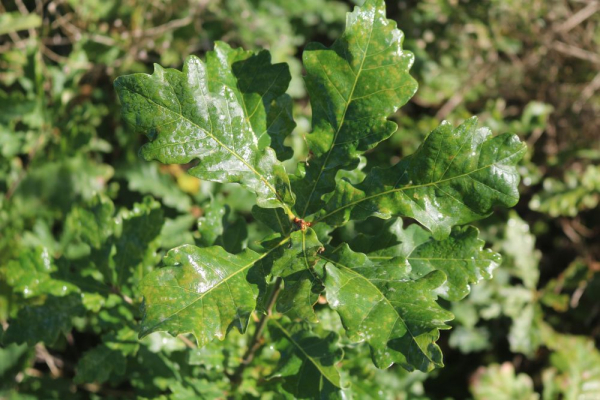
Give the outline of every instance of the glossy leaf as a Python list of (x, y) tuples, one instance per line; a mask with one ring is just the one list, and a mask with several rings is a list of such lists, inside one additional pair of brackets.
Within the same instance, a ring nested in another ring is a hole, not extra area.
[[(233, 182), (240, 183), (256, 193), (258, 204), (263, 207), (272, 208), (291, 205), (293, 200), (287, 175), (272, 149), (260, 145), (258, 136), (264, 132), (254, 132), (254, 125), (261, 125), (250, 121), (266, 112), (260, 98), (274, 98), (286, 87), (285, 80), (274, 76), (261, 83), (264, 88), (272, 87), (268, 92), (258, 94), (253, 92), (254, 87), (246, 82), (247, 77), (238, 82), (231, 65), (236, 59), (243, 60), (248, 54), (241, 51), (233, 51), (226, 45), (217, 45), (214, 52), (208, 52), (206, 64), (193, 55), (188, 58), (182, 71), (164, 69), (157, 64), (153, 75), (139, 74), (123, 76), (115, 80), (115, 86), (121, 100), (123, 117), (137, 130), (145, 132), (151, 141), (141, 148), (141, 155), (148, 160), (156, 159), (164, 163), (185, 164), (197, 159), (199, 163), (188, 172), (201, 179), (219, 182)], [(272, 67), (280, 70), (282, 75), (288, 69), (284, 66)], [(247, 111), (246, 102), (253, 106), (255, 111)], [(268, 61), (268, 57), (262, 56), (262, 62)], [(240, 92), (240, 86), (245, 88), (246, 93)], [(255, 110), (263, 110), (258, 115)]]
[(332, 399), (340, 397), (339, 390), (342, 386), (339, 372), (335, 365), (343, 358), (343, 351), (338, 343), (339, 337), (335, 332), (329, 332), (326, 336), (321, 337), (294, 324), (285, 324), (271, 319), (269, 327), (272, 339), (281, 354), (279, 363), (275, 372), (270, 378), (284, 378), (283, 388), (296, 399)]
[(404, 263), (410, 268), (411, 276), (421, 277), (435, 270), (443, 271), (447, 277), (447, 281), (437, 289), (438, 294), (449, 300), (456, 301), (465, 297), (470, 291), (470, 285), (492, 277), (492, 271), (500, 265), (501, 259), (500, 255), (488, 249), (483, 249), (485, 242), (478, 238), (479, 231), (471, 226), (453, 228), (449, 237), (440, 241), (433, 239), (427, 231), (417, 225), (411, 225), (406, 230), (402, 229), (401, 219), (387, 225), (391, 230), (384, 230), (378, 236), (372, 237), (364, 236), (358, 239), (358, 249), (375, 249), (367, 254), (372, 261), (392, 260), (396, 257), (396, 262)]
[(370, 0), (347, 15), (345, 31), (330, 49), (318, 43), (308, 45), (303, 52), (303, 60), (307, 73), (305, 79), (311, 102), (313, 132), (306, 137), (311, 153), (309, 162), (299, 166), (300, 172), (293, 182), (293, 189), (297, 197), (296, 214), (303, 218), (320, 210), (324, 205), (322, 196), (335, 190), (335, 174), (341, 169), (354, 169), (359, 162), (358, 155), (373, 147), (396, 131), (397, 125), (386, 119), (412, 97), (417, 89), (417, 82), (407, 73), (414, 60), (412, 53), (402, 50), (403, 33), (396, 28), (396, 23), (385, 18), (385, 2), (381, 0)]
[(486, 217), (495, 206), (513, 207), (519, 199), (517, 187), (519, 180), (516, 164), (525, 153), (526, 147), (514, 134), (503, 134), (493, 138), (488, 128), (477, 128), (477, 119), (473, 117), (455, 129), (448, 122), (441, 125), (430, 134), (416, 152), (390, 168), (374, 168), (361, 184), (354, 186), (344, 181), (340, 182), (332, 199), (328, 202), (325, 212), (317, 219), (333, 225), (343, 224), (349, 219), (362, 219), (372, 216), (387, 218), (394, 216), (404, 216), (414, 218), (430, 230), (436, 239), (443, 239), (450, 234), (452, 226), (464, 224)]
[(410, 279), (410, 269), (404, 265), (391, 262), (383, 263), (373, 263), (365, 254), (353, 252), (346, 244), (334, 251), (319, 256), (327, 261), (326, 269), (325, 286), (328, 303), (340, 316), (350, 339), (357, 342), (365, 341), (370, 345), (374, 362), (380, 368), (387, 368), (393, 363), (398, 363), (408, 370), (428, 371), (443, 366), (441, 350), (435, 343), (439, 336), (439, 330), (450, 328), (444, 323), (454, 318), (451, 314), (440, 307), (436, 302), (435, 292), (447, 279), (442, 271), (434, 271), (417, 280)]
[(157, 270), (146, 276), (140, 285), (144, 298), (143, 317), (140, 333), (140, 338), (156, 331), (166, 331), (175, 336), (181, 333), (192, 333), (201, 347), (216, 337), (222, 340), (230, 327), (234, 326), (243, 333), (246, 329), (249, 317), (256, 304), (257, 288), (247, 281), (248, 271), (263, 255), (247, 250), (237, 255), (230, 254), (220, 247), (199, 248), (191, 245), (186, 245), (170, 250), (164, 260), (165, 267)]
[(14, 260), (9, 262), (6, 269), (6, 275), (7, 283), (12, 286), (14, 291), (23, 295), (24, 299), (47, 294), (60, 297), (71, 293), (75, 293), (79, 292), (78, 287), (67, 281), (56, 279), (53, 276), (57, 271), (53, 258), (49, 253), (48, 249), (44, 248), (26, 249), (22, 250), (18, 260)]

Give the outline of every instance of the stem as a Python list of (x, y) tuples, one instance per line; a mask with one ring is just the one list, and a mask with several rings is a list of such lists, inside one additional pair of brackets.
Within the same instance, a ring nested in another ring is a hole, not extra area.
[(276, 302), (276, 300), (281, 290), (282, 278), (278, 277), (275, 282), (273, 290), (268, 300), (267, 304), (266, 313), (262, 315), (257, 325), (253, 336), (240, 364), (235, 371), (230, 377), (230, 379), (234, 388), (238, 387), (241, 383), (244, 370), (247, 368), (254, 358), (255, 354), (262, 345), (262, 335), (267, 322), (272, 313), (272, 310)]

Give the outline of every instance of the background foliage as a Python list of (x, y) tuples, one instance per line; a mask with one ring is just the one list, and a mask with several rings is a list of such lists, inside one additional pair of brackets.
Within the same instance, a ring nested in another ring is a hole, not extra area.
[[(306, 43), (315, 40), (329, 45), (341, 32), (352, 2), (316, 0), (279, 1), (275, 0), (39, 1), (10, 0), (0, 3), (0, 311), (2, 346), (0, 350), (0, 398), (223, 398), (234, 393), (248, 397), (274, 397), (281, 378), (255, 380), (273, 372), (282, 353), (292, 364), (303, 361), (290, 353), (286, 337), (276, 328), (265, 333), (274, 345), (264, 347), (236, 387), (228, 377), (238, 365), (250, 336), (232, 331), (224, 341), (200, 349), (187, 337), (153, 333), (138, 342), (140, 293), (137, 284), (146, 273), (155, 269), (168, 249), (183, 244), (220, 245), (233, 254), (256, 249), (267, 228), (251, 219), (255, 197), (236, 186), (204, 182), (185, 174), (185, 168), (143, 161), (136, 154), (144, 140), (123, 123), (112, 83), (117, 76), (133, 72), (151, 72), (153, 63), (180, 68), (188, 54), (204, 55), (217, 39), (247, 49), (269, 48), (274, 62), (289, 62), (292, 75), (290, 89), (297, 126), (288, 144), (304, 155), (310, 116), (299, 58)], [(595, 1), (563, 0), (387, 1), (388, 14), (406, 34), (405, 45), (417, 57), (411, 73), (420, 84), (416, 96), (393, 117), (400, 127), (387, 144), (365, 154), (368, 168), (391, 165), (415, 150), (425, 136), (445, 118), (456, 125), (474, 114), (495, 133), (512, 132), (528, 143), (529, 152), (521, 163), (521, 200), (513, 211), (499, 210), (492, 217), (477, 223), (483, 237), (504, 259), (491, 281), (482, 281), (461, 303), (442, 303), (456, 318), (440, 340), (446, 366), (431, 373), (409, 373), (398, 367), (383, 372), (372, 367), (365, 347), (344, 346), (346, 369), (355, 398), (424, 399), (591, 399), (600, 398), (600, 304), (597, 299), (600, 288), (600, 162), (600, 56), (600, 4)], [(355, 229), (377, 233), (382, 225), (373, 219), (357, 225), (350, 224), (336, 232), (338, 242), (356, 237)], [(325, 310), (318, 311), (322, 329), (341, 331), (339, 319)], [(321, 346), (329, 346), (338, 338), (320, 337)], [(289, 171), (298, 160), (285, 162)]]

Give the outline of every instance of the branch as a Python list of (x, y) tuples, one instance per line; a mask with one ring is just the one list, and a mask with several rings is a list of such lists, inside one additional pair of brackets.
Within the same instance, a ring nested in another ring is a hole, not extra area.
[(600, 56), (597, 54), (565, 43), (560, 41), (553, 41), (552, 48), (557, 51), (570, 56), (584, 60), (597, 64), (600, 64)]
[(240, 364), (232, 375), (229, 376), (230, 379), (234, 388), (240, 385), (244, 371), (252, 361), (257, 351), (262, 345), (262, 335), (267, 322), (272, 313), (272, 309), (274, 306), (277, 298), (281, 289), (282, 278), (278, 277), (275, 282), (273, 290), (268, 300), (266, 312), (261, 318), (257, 325), (257, 326), (248, 348), (245, 353)]

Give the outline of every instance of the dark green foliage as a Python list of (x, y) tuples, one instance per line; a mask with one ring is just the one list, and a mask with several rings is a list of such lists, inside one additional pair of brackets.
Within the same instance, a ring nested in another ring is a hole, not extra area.
[(61, 2), (7, 2), (0, 9), (0, 398), (279, 399), (515, 399), (574, 400), (599, 397), (598, 238), (599, 98), (595, 32), (600, 22), (597, 4), (574, 1), (407, 1), (244, 0), (129, 2), (67, 1)]

